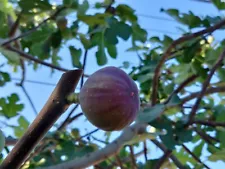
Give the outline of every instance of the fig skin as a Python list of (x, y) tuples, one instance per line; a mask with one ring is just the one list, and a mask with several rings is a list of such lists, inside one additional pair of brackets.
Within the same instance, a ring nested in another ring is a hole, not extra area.
[(79, 101), (83, 112), (87, 119), (95, 126), (105, 131), (117, 131), (122, 129), (127, 126), (134, 121), (136, 117), (139, 110), (140, 103), (139, 99), (139, 95), (137, 86), (134, 82), (124, 71), (120, 69), (115, 67), (110, 66), (101, 69), (97, 71), (88, 78), (81, 90), (79, 96)]

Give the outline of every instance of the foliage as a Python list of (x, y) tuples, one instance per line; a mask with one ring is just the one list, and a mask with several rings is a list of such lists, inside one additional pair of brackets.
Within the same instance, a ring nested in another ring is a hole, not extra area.
[[(159, 166), (172, 169), (179, 165), (174, 161), (176, 157), (184, 168), (207, 168), (201, 160), (208, 151), (207, 158), (208, 162), (225, 161), (225, 112), (224, 102), (225, 82), (224, 59), (216, 68), (215, 64), (224, 50), (225, 38), (214, 42), (214, 31), (224, 30), (225, 24), (212, 30), (186, 40), (182, 40), (175, 44), (176, 39), (166, 35), (162, 37), (154, 36), (150, 37), (139, 21), (136, 11), (126, 4), (118, 3), (108, 0), (96, 2), (93, 6), (90, 1), (85, 0), (81, 3), (76, 0), (64, 0), (55, 4), (48, 0), (22, 0), (18, 1), (12, 0), (0, 0), (0, 54), (6, 59), (7, 63), (0, 63), (0, 83), (1, 91), (11, 83), (13, 74), (23, 72), (21, 79), (27, 74), (25, 65), (38, 72), (43, 63), (47, 63), (53, 74), (56, 66), (63, 68), (63, 55), (59, 52), (63, 49), (68, 50), (71, 57), (71, 68), (85, 68), (85, 61), (81, 59), (88, 57), (88, 50), (94, 55), (99, 66), (103, 66), (109, 63), (109, 58), (118, 59), (122, 57), (118, 52), (119, 45), (122, 40), (130, 45), (126, 52), (136, 52), (141, 62), (133, 65), (128, 61), (123, 63), (123, 68), (129, 68), (129, 74), (139, 86), (141, 105), (139, 114), (136, 121), (149, 124), (154, 131), (135, 138), (122, 147), (116, 156), (111, 156), (98, 162), (95, 168), (114, 168), (118, 167), (129, 168), (134, 165), (141, 169)], [(110, 145), (109, 141), (113, 133), (105, 132), (105, 137), (96, 138), (90, 134), (82, 136), (79, 126), (70, 130), (67, 125), (77, 119), (70, 116), (64, 129), (49, 131), (22, 167), (24, 169), (51, 166), (79, 158), (102, 149), (102, 144), (106, 147)], [(0, 97), (0, 127), (6, 137), (6, 144), (10, 138), (19, 139), (25, 132), (31, 123), (22, 112), (23, 108), (29, 104), (20, 99), (20, 95), (12, 89), (12, 93)], [(191, 11), (184, 13), (178, 9), (160, 9), (163, 13), (168, 15), (183, 27), (189, 28), (182, 36), (188, 36), (200, 29), (209, 29), (220, 22), (224, 21), (224, 16), (198, 16)], [(131, 157), (138, 159), (146, 157), (146, 148), (150, 151), (154, 148), (148, 145), (139, 155), (135, 150), (135, 156), (129, 147), (142, 149), (142, 142), (148, 142), (155, 139), (156, 145), (163, 149), (163, 153), (168, 153), (172, 161), (164, 156), (154, 159), (150, 158), (143, 162), (136, 163)], [(219, 0), (212, 0), (211, 4), (219, 10), (225, 10), (225, 3)], [(171, 51), (159, 71), (157, 67), (161, 61), (173, 43)], [(207, 86), (199, 103), (192, 100), (201, 96), (193, 91), (202, 91), (205, 84)], [(209, 84), (205, 83), (213, 67), (215, 68), (214, 79)], [(10, 145), (6, 145), (0, 157), (1, 162), (9, 152)], [(153, 84), (158, 81), (157, 98), (153, 98)], [(9, 136), (3, 126), (8, 127), (14, 131), (13, 135)], [(4, 68), (5, 64), (13, 68), (13, 73), (7, 72)], [(23, 80), (16, 85), (26, 91)], [(158, 104), (150, 105), (152, 99), (156, 99)], [(13, 119), (14, 123), (9, 125), (7, 119)], [(10, 45), (19, 51), (13, 50), (7, 46)], [(155, 79), (156, 73), (160, 73), (160, 77)], [(191, 111), (194, 115), (194, 119), (190, 118)], [(31, 59), (23, 59), (24, 55), (29, 57)], [(97, 12), (89, 12), (92, 8)], [(190, 151), (185, 149), (191, 145)], [(197, 106), (196, 112), (192, 109)], [(57, 122), (56, 126), (62, 125)], [(9, 21), (14, 21), (11, 25)], [(149, 48), (147, 44), (152, 44)]]

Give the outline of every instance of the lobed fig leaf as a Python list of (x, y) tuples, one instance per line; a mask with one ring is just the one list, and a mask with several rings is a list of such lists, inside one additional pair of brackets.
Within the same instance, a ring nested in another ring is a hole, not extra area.
[(127, 126), (134, 121), (138, 113), (140, 104), (139, 97), (138, 89), (135, 83), (124, 71), (120, 69), (115, 67), (110, 66), (101, 69), (92, 74), (85, 83), (80, 92), (79, 97), (79, 101), (83, 112), (86, 117), (92, 124), (101, 129), (107, 131), (117, 131), (122, 129)]

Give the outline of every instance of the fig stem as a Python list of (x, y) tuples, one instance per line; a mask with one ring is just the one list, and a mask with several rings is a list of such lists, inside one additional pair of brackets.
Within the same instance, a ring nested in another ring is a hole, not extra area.
[(70, 104), (74, 103), (77, 104), (81, 103), (79, 101), (79, 93), (70, 93), (72, 94), (68, 95), (67, 100), (67, 102)]

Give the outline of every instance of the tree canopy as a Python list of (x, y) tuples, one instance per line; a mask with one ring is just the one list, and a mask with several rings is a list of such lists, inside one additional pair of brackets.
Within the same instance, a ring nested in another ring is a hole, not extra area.
[[(150, 36), (139, 20), (137, 13), (132, 7), (119, 1), (107, 0), (94, 2), (85, 0), (81, 1), (75, 0), (52, 1), (48, 0), (0, 0), (0, 58), (0, 93), (13, 81), (13, 75), (19, 73), (21, 77), (15, 86), (21, 88), (28, 101), (22, 99), (12, 86), (11, 93), (6, 96), (0, 95), (0, 125), (2, 133), (0, 132), (1, 169), (7, 169), (14, 166), (24, 169), (59, 169), (86, 168), (92, 166), (96, 169), (115, 169), (119, 168), (148, 169), (168, 168), (197, 169), (210, 168), (206, 162), (225, 162), (225, 108), (224, 104), (225, 92), (225, 37), (221, 36), (219, 41), (214, 38), (216, 32), (224, 32), (225, 26), (225, 19), (223, 15), (213, 16), (199, 16), (191, 11), (184, 13), (177, 9), (161, 9), (161, 12), (169, 16), (183, 28), (183, 35), (176, 39), (166, 35), (162, 37), (156, 36)], [(126, 56), (121, 56), (118, 51), (121, 41), (129, 46), (126, 50), (127, 55), (132, 52), (136, 54), (138, 63), (132, 64), (130, 59), (117, 67), (126, 71), (138, 86), (140, 97), (140, 110), (134, 123), (120, 132), (106, 132), (96, 129), (83, 135), (81, 133), (81, 125), (75, 125), (84, 114), (78, 111), (79, 104), (65, 103), (55, 106), (50, 100), (62, 101), (69, 94), (81, 88), (90, 75), (86, 73), (86, 63), (91, 53), (99, 67), (106, 66), (109, 59), (118, 60)], [(52, 75), (59, 71), (63, 74), (51, 96), (42, 109), (39, 114), (25, 86), (27, 71), (31, 70), (38, 73), (42, 67), (46, 67), (50, 70)], [(34, 122), (27, 119), (28, 111), (24, 114), (21, 113), (28, 104), (32, 107), (37, 117)], [(213, 0), (205, 2), (215, 6), (220, 11), (225, 11), (225, 3), (221, 0)], [(59, 52), (63, 49), (69, 50), (70, 66), (64, 64), (64, 56)], [(159, 148), (162, 153), (154, 159), (149, 156), (154, 147)], [(104, 137), (94, 137), (93, 133), (103, 132)], [(40, 140), (32, 140), (32, 136), (37, 135)], [(57, 115), (45, 113), (49, 111), (53, 112), (58, 111)], [(64, 119), (57, 121), (64, 112)], [(71, 123), (75, 124), (73, 128), (68, 127)], [(6, 66), (14, 71), (7, 71)], [(10, 129), (14, 134), (7, 134)]]

